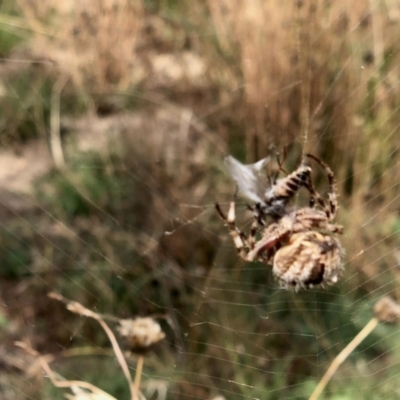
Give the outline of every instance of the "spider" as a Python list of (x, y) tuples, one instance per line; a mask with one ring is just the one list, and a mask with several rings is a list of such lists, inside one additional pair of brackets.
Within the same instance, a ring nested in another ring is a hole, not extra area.
[[(315, 161), (325, 170), (329, 182), (328, 204), (314, 188), (311, 179), (311, 167), (302, 165), (290, 174), (278, 180), (268, 189), (264, 193), (262, 198), (259, 194), (257, 173), (264, 163), (259, 162), (252, 165), (243, 165), (231, 157), (226, 158), (226, 162), (231, 174), (236, 181), (240, 190), (257, 202), (255, 206), (250, 208), (254, 214), (253, 221), (248, 235), (239, 230), (235, 223), (235, 201), (231, 201), (227, 217), (222, 211), (220, 206), (216, 204), (217, 211), (228, 227), (239, 255), (244, 260), (250, 262), (257, 260), (273, 266), (273, 273), (284, 288), (312, 288), (319, 285), (336, 283), (342, 270), (344, 251), (337, 235), (343, 234), (343, 227), (334, 223), (337, 209), (337, 195), (335, 175), (327, 164), (311, 154), (306, 154), (306, 157)], [(308, 207), (288, 209), (287, 205), (289, 201), (302, 186), (310, 193), (310, 203)], [(257, 241), (257, 235), (261, 236)]]

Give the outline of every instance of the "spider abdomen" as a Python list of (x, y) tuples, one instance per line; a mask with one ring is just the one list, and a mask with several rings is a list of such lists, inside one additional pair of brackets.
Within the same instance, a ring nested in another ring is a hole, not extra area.
[(337, 282), (342, 270), (344, 252), (338, 240), (331, 236), (315, 231), (308, 231), (295, 234), (291, 236), (289, 242), (278, 250), (274, 256), (273, 269), (274, 274), (285, 288), (293, 287), (297, 289), (300, 288), (310, 288), (322, 284), (332, 284)]

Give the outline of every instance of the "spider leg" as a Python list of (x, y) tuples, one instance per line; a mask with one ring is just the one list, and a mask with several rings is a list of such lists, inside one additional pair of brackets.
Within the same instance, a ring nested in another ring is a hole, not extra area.
[(247, 261), (253, 261), (257, 259), (264, 262), (268, 261), (272, 257), (268, 253), (278, 244), (287, 240), (288, 236), (291, 235), (293, 225), (290, 217), (285, 217), (278, 223), (273, 223), (264, 231), (263, 236), (248, 253), (247, 257)]
[(277, 163), (278, 169), (273, 175), (272, 179), (270, 179), (270, 182), (271, 186), (274, 185), (276, 185), (279, 174), (282, 171), (285, 175), (289, 175), (289, 173), (283, 168), (283, 164), (285, 160), (287, 155), (286, 146), (283, 149), (283, 153), (282, 158), (281, 160), (280, 154), (277, 150), (276, 153), (275, 152)]
[(306, 156), (312, 159), (318, 163), (325, 171), (327, 175), (329, 186), (329, 190), (328, 195), (330, 208), (328, 217), (331, 221), (335, 217), (337, 209), (337, 185), (335, 177), (333, 172), (328, 165), (318, 158), (311, 154), (307, 153)]
[(343, 234), (343, 227), (342, 225), (332, 224), (330, 223), (326, 223), (321, 226), (322, 229), (327, 230), (331, 232), (339, 234)]
[(279, 171), (281, 171), (285, 173), (286, 175), (290, 174), (283, 168), (283, 164), (287, 156), (287, 152), (286, 145), (283, 149), (283, 151), (282, 160), (280, 157), (280, 153), (278, 152), (276, 152), (277, 162), (278, 168), (279, 166)]
[(309, 192), (310, 194), (309, 207), (314, 209), (315, 203), (316, 192), (312, 183), (311, 178), (309, 178), (307, 182), (306, 181), (304, 185), (305, 187)]
[(256, 239), (256, 235), (258, 230), (259, 222), (257, 216), (254, 216), (253, 219), (250, 230), (250, 235), (249, 233), (248, 241), (249, 249), (251, 250), (255, 247)]
[(238, 254), (243, 260), (247, 261), (247, 253), (246, 248), (250, 247), (248, 239), (245, 234), (238, 229), (235, 223), (235, 203), (236, 202), (232, 201), (229, 207), (228, 214), (226, 217), (218, 203), (215, 204), (216, 209), (220, 217), (224, 220), (227, 225), (229, 229), (230, 234), (234, 242), (236, 249), (237, 247)]
[[(335, 215), (332, 211), (332, 208), (329, 208), (322, 197), (315, 189), (312, 182), (311, 178), (309, 178), (307, 182), (304, 185), (306, 188), (310, 193), (310, 200), (309, 204), (312, 209), (315, 205), (315, 201), (316, 203), (317, 201), (324, 211), (326, 215), (328, 220), (332, 221)], [(314, 156), (310, 155), (311, 154), (306, 154), (306, 156), (311, 158), (314, 159)]]
[(262, 214), (260, 209), (259, 208), (259, 203), (258, 203), (253, 207), (247, 204), (246, 208), (253, 213), (253, 220), (250, 228), (250, 232), (247, 238), (247, 243), (250, 250), (254, 248), (256, 240), (256, 236), (258, 231), (260, 228), (264, 228), (265, 224), (263, 220), (262, 219)]
[(257, 244), (248, 254), (246, 260), (250, 262), (251, 262), (257, 259), (265, 252), (273, 247), (278, 243), (281, 238), (279, 235), (272, 235), (264, 238), (260, 240)]

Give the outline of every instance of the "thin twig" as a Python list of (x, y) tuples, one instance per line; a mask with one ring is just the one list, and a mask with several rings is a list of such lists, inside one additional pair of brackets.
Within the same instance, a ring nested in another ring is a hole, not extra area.
[(132, 398), (136, 398), (134, 396), (135, 392), (131, 376), (129, 370), (128, 366), (113, 332), (111, 330), (105, 322), (101, 319), (97, 319), (97, 320), (107, 335), (112, 345), (114, 352), (126, 378), (128, 382), (132, 397)]
[(374, 317), (369, 321), (366, 325), (357, 335), (335, 358), (310, 397), (309, 400), (317, 400), (324, 389), (335, 373), (339, 367), (348, 357), (355, 349), (373, 330), (379, 323), (378, 319)]
[(40, 355), (39, 353), (24, 343), (22, 342), (15, 342), (15, 345), (23, 349), (33, 356), (37, 358), (40, 364), (46, 375), (50, 380), (55, 387), (62, 388), (69, 388), (78, 387), (89, 390), (94, 394), (96, 394), (107, 400), (116, 400), (115, 398), (89, 382), (76, 380), (68, 380), (60, 379), (51, 369), (45, 356)]
[(140, 355), (138, 356), (137, 365), (134, 383), (134, 400), (138, 400), (139, 398), (139, 392), (141, 377), (143, 369), (144, 360), (144, 356), (142, 355)]
[(87, 317), (95, 319), (101, 326), (108, 337), (111, 343), (118, 362), (124, 374), (129, 386), (131, 394), (131, 399), (135, 399), (135, 391), (130, 373), (129, 368), (124, 357), (117, 341), (114, 334), (102, 318), (102, 316), (88, 309), (79, 303), (67, 299), (57, 293), (51, 292), (48, 297), (58, 300), (66, 304), (68, 310), (77, 314), (83, 315)]
[(68, 79), (66, 76), (61, 76), (54, 85), (52, 89), (51, 100), (50, 127), (50, 144), (51, 152), (55, 166), (59, 169), (65, 168), (65, 162), (63, 153), (61, 137), (60, 130), (60, 102), (61, 92), (66, 83)]

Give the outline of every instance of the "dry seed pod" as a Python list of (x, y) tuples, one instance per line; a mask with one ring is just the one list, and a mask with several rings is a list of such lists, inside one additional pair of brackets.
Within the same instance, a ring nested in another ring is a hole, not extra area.
[(374, 312), (376, 317), (380, 322), (393, 323), (400, 321), (400, 306), (393, 301), (389, 296), (385, 296), (376, 303), (374, 308)]
[(119, 333), (128, 340), (131, 350), (136, 353), (144, 353), (148, 351), (157, 343), (165, 337), (165, 335), (162, 331), (160, 326), (153, 318), (147, 317), (143, 318), (137, 317), (139, 318), (131, 319), (121, 320), (118, 329)]

